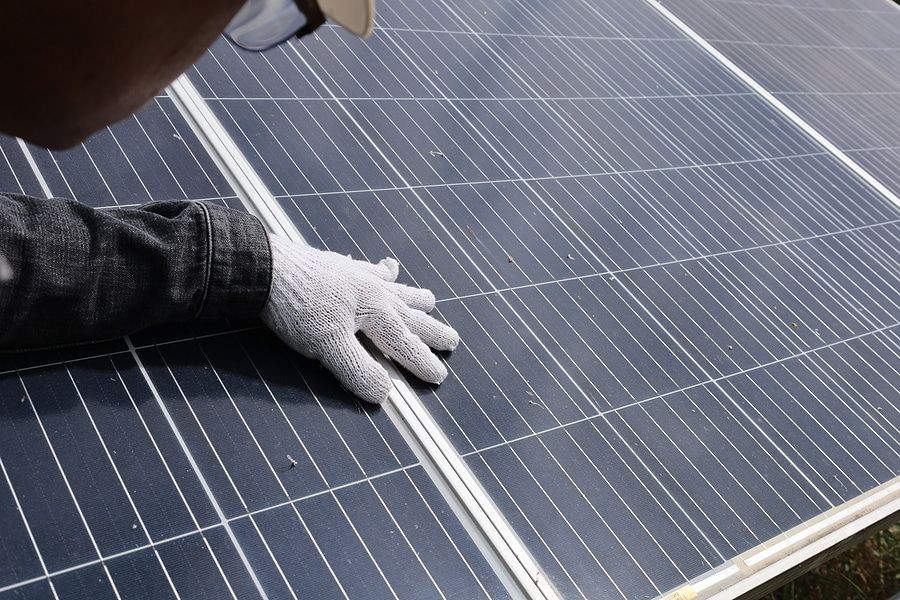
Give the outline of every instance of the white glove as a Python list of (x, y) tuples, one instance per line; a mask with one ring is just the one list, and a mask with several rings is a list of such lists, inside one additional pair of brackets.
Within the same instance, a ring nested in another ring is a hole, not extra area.
[(387, 398), (391, 383), (387, 372), (363, 347), (355, 334), (360, 330), (383, 352), (422, 380), (437, 384), (447, 377), (447, 369), (429, 347), (439, 350), (453, 350), (460, 339), (455, 330), (426, 314), (436, 303), (431, 291), (394, 283), (400, 267), (395, 259), (385, 258), (377, 264), (354, 260), (347, 256), (292, 242), (282, 237), (271, 235), (272, 259), (272, 286), (269, 299), (261, 314), (262, 320), (289, 346), (307, 357), (318, 359), (354, 394), (372, 403), (383, 403)]

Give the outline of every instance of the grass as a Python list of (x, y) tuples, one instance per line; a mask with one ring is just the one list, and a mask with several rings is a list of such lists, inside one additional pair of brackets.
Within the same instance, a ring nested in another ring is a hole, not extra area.
[(789, 583), (765, 597), (766, 600), (885, 600), (900, 591), (900, 524), (895, 524)]

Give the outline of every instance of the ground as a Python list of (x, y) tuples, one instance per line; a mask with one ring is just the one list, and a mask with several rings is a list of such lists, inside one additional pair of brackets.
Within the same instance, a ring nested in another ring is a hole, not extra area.
[(900, 591), (900, 524), (895, 524), (784, 586), (764, 598), (767, 600), (885, 600)]

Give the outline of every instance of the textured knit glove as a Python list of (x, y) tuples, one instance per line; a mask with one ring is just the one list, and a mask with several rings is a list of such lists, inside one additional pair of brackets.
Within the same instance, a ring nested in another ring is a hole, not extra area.
[(318, 359), (354, 394), (372, 403), (381, 403), (386, 400), (391, 384), (387, 372), (361, 345), (355, 334), (360, 331), (383, 352), (419, 378), (437, 385), (447, 377), (446, 368), (429, 347), (439, 350), (453, 350), (460, 340), (456, 331), (426, 314), (434, 307), (435, 297), (430, 291), (395, 283), (399, 268), (396, 260), (387, 258), (375, 264), (355, 260), (340, 254), (320, 250), (273, 235), (271, 239), (273, 265), (271, 295), (260, 317), (290, 347), (308, 357)]

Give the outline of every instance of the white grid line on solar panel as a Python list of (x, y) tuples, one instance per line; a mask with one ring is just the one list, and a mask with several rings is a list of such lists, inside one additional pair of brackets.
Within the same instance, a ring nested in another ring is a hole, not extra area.
[[(409, 101), (424, 102), (430, 101), (453, 102), (493, 102), (538, 100), (551, 101), (555, 100), (568, 101), (593, 100), (598, 101), (689, 99), (705, 98), (750, 97), (755, 95), (751, 92), (727, 92), (725, 93), (686, 94), (673, 94), (642, 96), (620, 96), (616, 95), (598, 96), (545, 96), (541, 97), (519, 96), (466, 97), (456, 96), (393, 97), (389, 96), (376, 97), (366, 96), (338, 96), (331, 98), (324, 98), (320, 96), (295, 96), (223, 97), (207, 96), (203, 100), (223, 102), (274, 101), (294, 102), (315, 101), (329, 102), (340, 101), (347, 102), (376, 101), (405, 102)], [(892, 94), (900, 92), (869, 92), (868, 95), (881, 95)], [(805, 92), (795, 92), (799, 94)]]
[(891, 6), (886, 6), (881, 10), (846, 7), (835, 7), (811, 5), (807, 6), (797, 4), (770, 2), (761, 2), (746, 0), (709, 0), (716, 3), (739, 4), (750, 6), (768, 6), (776, 8), (811, 9), (819, 11), (828, 12), (851, 13), (856, 12), (874, 14), (896, 14), (896, 10), (891, 10)]
[(894, 167), (900, 162), (900, 152), (892, 151), (865, 150), (861, 151), (849, 151), (855, 155), (856, 160), (874, 172), (878, 173), (884, 181), (894, 189), (900, 191), (900, 175)]
[(896, 91), (847, 91), (843, 92), (839, 91), (780, 91), (776, 93), (779, 97), (802, 96), (810, 96), (837, 97), (850, 96), (854, 97), (881, 96), (893, 96), (900, 95), (900, 90)]
[[(681, 166), (588, 173), (581, 174), (528, 177), (513, 177), (502, 179), (489, 179), (458, 182), (423, 184), (375, 188), (364, 188), (333, 191), (316, 191), (301, 193), (273, 195), (278, 199), (300, 199), (308, 197), (327, 197), (332, 195), (355, 194), (365, 192), (382, 192), (449, 187), (462, 187), (472, 185), (553, 181), (580, 178), (592, 178), (607, 175), (620, 175), (641, 174), (730, 166), (823, 156), (827, 155), (826, 151), (782, 156), (775, 158), (762, 158), (716, 163), (701, 163)], [(863, 152), (899, 150), (900, 146), (869, 147), (847, 148), (845, 152)], [(190, 199), (199, 201), (221, 201), (226, 202), (236, 200), (236, 196), (216, 196)], [(93, 206), (100, 209), (113, 208), (125, 208), (141, 206), (138, 204), (114, 204), (110, 205)], [(27, 193), (18, 182), (19, 192)]]
[[(897, 102), (893, 102), (895, 97), (855, 95), (834, 96), (828, 97), (816, 93), (785, 98), (783, 93), (778, 95), (809, 120), (818, 124), (836, 144), (845, 149), (856, 147), (865, 149), (870, 146), (874, 151), (879, 146), (893, 146), (900, 137), (900, 130), (893, 119), (883, 117), (898, 112)], [(861, 160), (884, 182), (896, 190), (900, 189), (900, 185), (894, 167), (896, 161), (887, 156), (863, 152)]]
[[(818, 49), (792, 48), (754, 42), (738, 43), (728, 40), (715, 42), (751, 71), (757, 73), (771, 92), (777, 94), (796, 92), (822, 92), (824, 96), (836, 95), (828, 92), (856, 93), (864, 97), (886, 96), (886, 100), (890, 100), (890, 95), (898, 91), (898, 78), (889, 69), (887, 62), (890, 58), (881, 53), (871, 54), (870, 52), (840, 47)], [(900, 48), (890, 50), (891, 53), (900, 55)]]
[[(776, 95), (807, 118), (823, 127), (830, 138), (844, 150), (864, 150), (894, 147), (900, 138), (900, 130), (892, 120), (873, 116), (897, 113), (896, 93), (884, 94), (860, 94), (856, 93), (830, 94), (820, 94), (816, 92), (806, 92), (787, 94), (779, 92)], [(890, 174), (890, 169), (881, 169), (879, 174)]]
[[(657, 37), (589, 35), (538, 33), (471, 31), (447, 29), (435, 29), (378, 25), (372, 30), (376, 35), (380, 32), (395, 32), (441, 34), (451, 34), (467, 36), (490, 36), (529, 39), (566, 39), (600, 41), (684, 41), (684, 37)], [(323, 27), (341, 33), (342, 26), (327, 22)]]
[(813, 50), (839, 50), (849, 52), (896, 52), (900, 51), (900, 45), (894, 46), (860, 46), (848, 45), (837, 41), (833, 44), (816, 44), (806, 43), (804, 44), (796, 43), (744, 40), (722, 39), (711, 38), (706, 40), (714, 44), (725, 43), (737, 46), (743, 46), (766, 47), (782, 49)]
[[(427, 567), (422, 561), (418, 554), (412, 546), (402, 529), (394, 518), (394, 517), (390, 510), (384, 502), (377, 490), (371, 485), (373, 491), (376, 495), (387, 513), (390, 517), (395, 527), (397, 527), (407, 544), (411, 549), (413, 554), (419, 562), (428, 576), (434, 586), (436, 591), (443, 597), (443, 593), (437, 585)], [(389, 589), (391, 589), (392, 594), (396, 595), (391, 587), (391, 584), (381, 571), (381, 569), (378, 564), (374, 557), (369, 551), (364, 540), (363, 539), (356, 530), (356, 527), (353, 522), (349, 517), (337, 497), (332, 493), (337, 504), (341, 509), (341, 510), (348, 522), (351, 526), (356, 534), (360, 542), (366, 550), (366, 551), (373, 563), (376, 567), (384, 580)], [(479, 578), (475, 575), (468, 561), (464, 555), (460, 552), (455, 543), (449, 536), (444, 528), (444, 525), (437, 519), (432, 510), (432, 514), (435, 518), (435, 520), (448, 538), (452, 546), (456, 549), (457, 553), (461, 559), (466, 565), (473, 577), (481, 588), (485, 595), (488, 595), (486, 590), (484, 588), (482, 583)], [(237, 412), (242, 422), (247, 429), (253, 439), (254, 443), (260, 451), (259, 443), (252, 431), (247, 424), (243, 416), (232, 399), (232, 404), (234, 405)], [(313, 538), (306, 525), (299, 513), (296, 511), (296, 507), (294, 505), (295, 512), (302, 523), (308, 534), (315, 544), (315, 538)], [(213, 450), (214, 454), (216, 454), (217, 459), (222, 466), (225, 471), (227, 476), (227, 471), (219, 458), (214, 446), (207, 436), (207, 441)], [(247, 508), (244, 502), (243, 498), (240, 497), (240, 493), (234, 484), (229, 475), (229, 480), (231, 484), (238, 496), (241, 502)], [(250, 519), (253, 523), (257, 533), (263, 541), (265, 545), (265, 539), (259, 531), (251, 514)], [(338, 434), (341, 439), (342, 443), (349, 449), (342, 435), (339, 430), (335, 426), (335, 430)], [(265, 460), (269, 463), (269, 468), (272, 472), (276, 479), (278, 479), (277, 475), (275, 475), (274, 470), (269, 459), (267, 455)], [(414, 488), (421, 498), (421, 492), (414, 482), (410, 478), (409, 480)], [(194, 417), (202, 431), (203, 426), (199, 419), (198, 419), (194, 413)], [(177, 380), (170, 370), (170, 374), (175, 382), (176, 386), (180, 387), (177, 382)], [(325, 555), (320, 553), (328, 566), (328, 567), (331, 572), (331, 568), (324, 556)], [(342, 585), (336, 576), (335, 579), (337, 581), (338, 587)], [(184, 398), (185, 402), (189, 404), (187, 397), (182, 394)], [(315, 461), (310, 454), (310, 459), (315, 465)], [(227, 395), (228, 393), (227, 388), (222, 384)], [(273, 560), (275, 560), (274, 555), (273, 557), (269, 549), (269, 553)], [(285, 578), (285, 582), (288, 586), (288, 589), (291, 589), (286, 579)], [(216, 375), (221, 384), (221, 378), (220, 380), (217, 372)], [(303, 443), (298, 436), (298, 440), (302, 445)], [(140, 174), (135, 171), (135, 172), (140, 179)], [(296, 431), (291, 427), (291, 428), (296, 436)], [(284, 489), (282, 484), (282, 488), (285, 493), (288, 493)], [(278, 566), (277, 560), (275, 562), (276, 566)], [(284, 575), (282, 571), (282, 576), (284, 579)], [(246, 356), (252, 361), (248, 355)], [(266, 387), (268, 390), (268, 386), (266, 383)], [(355, 455), (354, 456), (354, 460), (356, 460)], [(279, 572), (281, 572), (279, 565)], [(193, 415), (193, 410), (191, 410), (191, 411)], [(329, 417), (329, 423), (331, 420)], [(429, 506), (429, 512), (431, 509)], [(206, 435), (204, 431), (204, 436)], [(386, 445), (388, 443), (385, 441)], [(388, 445), (389, 449), (391, 447)], [(292, 595), (294, 593), (291, 591)], [(305, 453), (306, 451), (304, 446)], [(279, 479), (280, 486), (281, 484)], [(277, 402), (277, 398), (275, 401)], [(214, 371), (215, 374), (215, 368)], [(229, 396), (230, 399), (230, 393)], [(371, 416), (370, 419), (371, 422)], [(102, 437), (101, 440), (102, 443)], [(352, 456), (352, 450), (351, 453)]]
[[(703, 381), (687, 387), (646, 398), (624, 405), (604, 410), (599, 413), (510, 439), (503, 442), (483, 447), (464, 453), (465, 457), (483, 453), (497, 448), (578, 424), (598, 417), (604, 414), (613, 414), (639, 405), (674, 396), (696, 389), (708, 387), (714, 381)], [(851, 342), (895, 330), (899, 324), (891, 324), (874, 330), (865, 332), (849, 338), (818, 347), (802, 350), (791, 356), (755, 366), (719, 377), (715, 381), (725, 381), (783, 364), (799, 358), (822, 353), (827, 350), (832, 350), (839, 346), (847, 345)], [(820, 371), (835, 385), (839, 385), (833, 377), (827, 373), (821, 365), (816, 364)], [(847, 384), (847, 380), (831, 366), (833, 373)], [(886, 403), (890, 403), (890, 399), (880, 392), (876, 391)], [(887, 435), (891, 435), (882, 423), (876, 423)], [(885, 364), (887, 368), (896, 372), (889, 362)], [(880, 375), (894, 389), (898, 389), (888, 380)], [(892, 423), (887, 424), (896, 431), (898, 427)], [(710, 421), (712, 426), (722, 433), (714, 422)], [(872, 407), (875, 411), (882, 412), (883, 408)], [(870, 402), (860, 395), (861, 399), (866, 403)], [(846, 389), (851, 390), (850, 385), (845, 385)], [(748, 463), (750, 467), (756, 470), (754, 466)], [(846, 359), (841, 358), (846, 365)]]
[[(864, 92), (872, 87), (881, 88), (874, 91), (883, 91), (885, 84), (891, 83), (891, 91), (896, 90), (896, 73), (887, 65), (879, 65), (876, 61), (877, 57), (867, 57), (865, 51), (853, 50), (846, 40), (838, 39), (812, 22), (802, 12), (794, 15), (793, 21), (781, 14), (768, 16), (762, 11), (751, 11), (737, 15), (724, 12), (724, 7), (713, 8), (703, 5), (681, 3), (674, 7), (692, 21), (707, 17), (717, 16), (719, 20), (711, 24), (700, 23), (700, 29), (705, 32), (707, 38), (723, 38), (720, 43), (737, 56), (764, 80), (767, 88), (774, 92), (793, 91), (793, 85), (785, 89), (767, 80), (776, 66), (785, 67), (795, 83), (814, 84), (813, 89), (819, 91), (841, 88)], [(777, 44), (785, 39), (802, 35), (809, 36), (815, 29), (821, 33), (808, 41), (817, 41), (824, 36), (835, 46), (813, 53), (783, 51)], [(739, 48), (744, 54), (756, 49), (777, 63), (760, 68), (759, 64), (754, 65), (753, 58), (758, 63), (761, 57), (737, 53)], [(880, 85), (864, 87), (856, 81), (869, 71)], [(841, 30), (842, 36), (853, 36), (853, 20), (843, 19)], [(774, 24), (783, 29), (773, 40), (764, 39)], [(894, 51), (900, 44), (900, 37), (894, 32), (891, 38)], [(872, 32), (868, 31), (857, 41), (871, 41)], [(741, 30), (730, 28), (732, 23), (741, 23)], [(897, 15), (900, 22), (900, 10)]]
[[(790, 240), (773, 242), (768, 244), (723, 251), (715, 253), (661, 262), (594, 273), (579, 275), (506, 287), (457, 296), (440, 297), (436, 300), (438, 305), (450, 301), (471, 299), (483, 296), (512, 291), (523, 290), (529, 288), (597, 278), (628, 274), (632, 272), (650, 269), (654, 267), (665, 267), (685, 264), (710, 259), (715, 259), (740, 254), (755, 250), (759, 250), (836, 236), (837, 235), (900, 223), (900, 219), (862, 226), (845, 230)], [(745, 292), (752, 294), (752, 289)]]
[(157, 548), (166, 544), (221, 527), (221, 525), (217, 524), (203, 527), (196, 531), (187, 532), (164, 539), (154, 541), (139, 547), (113, 554), (58, 570), (38, 577), (34, 577), (1, 587), (0, 594), (6, 593), (42, 581), (47, 581), (54, 592), (54, 597), (57, 597), (53, 585), (53, 578), (69, 573), (105, 563), (120, 558), (138, 553), (145, 550)]
[[(790, 161), (794, 159), (828, 156), (828, 152), (817, 152), (768, 158), (752, 159), (715, 163), (703, 163), (681, 166), (577, 174), (530, 177), (514, 177), (503, 179), (490, 179), (443, 183), (420, 184), (404, 186), (365, 188), (330, 191), (319, 191), (300, 193), (285, 193), (272, 196), (277, 199), (290, 199), (299, 200), (313, 197), (324, 198), (337, 195), (350, 195), (368, 192), (378, 193), (408, 190), (422, 190), (510, 183), (545, 182), (561, 181), (582, 178), (595, 178), (606, 176), (649, 174), (670, 171), (676, 171), (745, 165), (778, 161)], [(899, 150), (900, 146), (880, 146), (870, 147), (848, 148), (845, 152), (866, 152)]]
[[(459, 35), (492, 36), (531, 39), (573, 40), (592, 41), (666, 42), (685, 42), (684, 38), (653, 38), (575, 35), (486, 32), (470, 32), (459, 30), (439, 30), (381, 26), (375, 28), (375, 32), (392, 32)], [(899, 46), (854, 46), (843, 44), (803, 44), (783, 42), (764, 42), (744, 40), (705, 38), (712, 43), (727, 42), (735, 44), (755, 44), (774, 47), (806, 49), (832, 49), (884, 51), (896, 51)], [(334, 25), (329, 25), (330, 28), (340, 31), (340, 26)]]
[(892, 25), (900, 21), (900, 10), (883, 16), (869, 13), (858, 13), (850, 15), (830, 13), (813, 8), (799, 8), (760, 6), (750, 7), (746, 5), (719, 2), (712, 0), (706, 4), (715, 11), (728, 11), (736, 16), (733, 22), (738, 23), (745, 19), (746, 27), (729, 29), (729, 37), (740, 35), (752, 40), (778, 43), (786, 41), (817, 44), (822, 42), (851, 46), (857, 44), (896, 47), (897, 34)]
[[(839, 102), (828, 102), (816, 97), (793, 97), (787, 101), (795, 109), (815, 120), (826, 124), (830, 137), (844, 149), (851, 152), (889, 150), (896, 150), (896, 146), (900, 140), (900, 126), (892, 123), (880, 122), (872, 118), (873, 110), (879, 110), (873, 103), (864, 102), (858, 97), (841, 98)], [(882, 105), (885, 114), (893, 113), (894, 109)]]
[[(571, 16), (580, 13), (583, 7), (577, 2), (567, 1), (560, 2), (551, 7), (537, 3), (507, 2), (502, 4), (474, 1), (459, 1), (460, 11), (473, 19), (464, 32), (468, 35), (484, 33), (505, 34), (526, 33), (591, 36), (634, 39), (665, 39), (673, 36), (682, 37), (656, 15), (642, 10), (640, 6), (605, 3), (604, 13), (609, 17), (609, 21), (589, 20), (580, 20)], [(376, 21), (376, 30), (398, 27), (442, 31), (450, 29), (459, 30), (461, 22), (441, 11), (432, 12), (412, 2), (391, 1), (380, 7)]]

